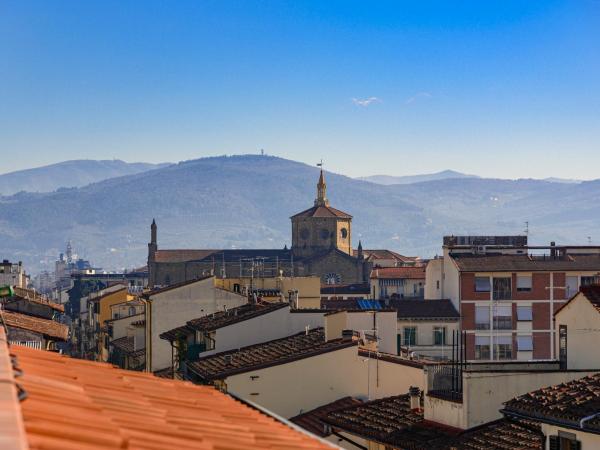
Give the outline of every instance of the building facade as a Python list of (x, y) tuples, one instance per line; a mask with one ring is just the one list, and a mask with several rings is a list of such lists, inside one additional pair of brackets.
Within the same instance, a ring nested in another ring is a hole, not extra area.
[(555, 332), (553, 321), (553, 314), (583, 286), (594, 284), (600, 272), (600, 247), (590, 246), (528, 246), (526, 236), (454, 236), (445, 238), (443, 257), (430, 261), (427, 267), (426, 292), (434, 298), (449, 298), (461, 315), (461, 330), (466, 333), (466, 359), (471, 360), (497, 361), (510, 360), (541, 360), (557, 358), (554, 346)]

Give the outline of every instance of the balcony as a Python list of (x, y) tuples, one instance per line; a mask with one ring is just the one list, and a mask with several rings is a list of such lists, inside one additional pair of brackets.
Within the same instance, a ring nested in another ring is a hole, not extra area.
[(451, 362), (447, 363), (427, 366), (427, 394), (434, 397), (457, 402), (462, 402), (463, 394), (463, 381), (462, 376), (463, 370), (461, 364), (457, 362)]

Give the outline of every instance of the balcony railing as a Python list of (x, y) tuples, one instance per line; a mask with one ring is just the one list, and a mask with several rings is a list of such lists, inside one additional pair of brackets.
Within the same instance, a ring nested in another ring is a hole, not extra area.
[(431, 365), (427, 366), (428, 386), (428, 394), (437, 397), (453, 401), (462, 401), (463, 386), (462, 379), (462, 369), (461, 365), (454, 363)]

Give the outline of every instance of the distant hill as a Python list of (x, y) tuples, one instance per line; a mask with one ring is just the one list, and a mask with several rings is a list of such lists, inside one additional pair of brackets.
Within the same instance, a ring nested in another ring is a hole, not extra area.
[[(289, 216), (313, 205), (318, 174), (317, 168), (277, 157), (246, 155), (242, 156), (206, 158), (179, 163), (155, 170), (106, 180), (79, 188), (63, 189), (49, 193), (21, 193), (0, 199), (0, 258), (23, 260), (31, 269), (51, 268), (51, 263), (69, 238), (80, 255), (105, 268), (135, 267), (145, 263), (150, 222), (157, 219), (159, 248), (241, 248), (280, 248), (290, 244), (291, 227)], [(446, 234), (516, 234), (524, 231), (524, 222), (529, 221), (531, 243), (586, 243), (589, 235), (594, 243), (600, 241), (600, 180), (575, 184), (555, 183), (537, 180), (504, 180), (473, 178), (455, 178), (400, 185), (381, 185), (327, 173), (328, 194), (333, 206), (353, 215), (353, 244), (361, 238), (365, 248), (388, 248), (409, 255), (431, 256), (441, 252), (442, 236)]]
[(430, 174), (426, 174), (403, 176), (377, 175), (362, 177), (357, 178), (363, 181), (368, 181), (374, 183), (383, 185), (404, 184), (408, 184), (449, 179), (462, 178), (479, 178), (475, 175), (470, 175), (451, 170), (446, 170), (439, 172)]
[(79, 187), (110, 178), (135, 174), (163, 167), (169, 164), (128, 163), (120, 160), (71, 160), (59, 163), (36, 168), (12, 172), (0, 175), (0, 195), (11, 195), (21, 191), (32, 192), (51, 192), (61, 188)]

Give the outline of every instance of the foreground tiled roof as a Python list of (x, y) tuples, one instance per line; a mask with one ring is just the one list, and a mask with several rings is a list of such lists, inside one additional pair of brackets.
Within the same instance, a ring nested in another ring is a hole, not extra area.
[(290, 421), (318, 436), (325, 437), (329, 435), (325, 431), (325, 425), (322, 419), (332, 412), (341, 409), (362, 404), (361, 400), (351, 397), (345, 397), (330, 403), (319, 407), (291, 418)]
[[(226, 449), (331, 449), (330, 445), (297, 430), (212, 388), (174, 380), (162, 379), (146, 373), (122, 370), (107, 364), (68, 358), (59, 354), (12, 345), (10, 352), (15, 355), (23, 375), (15, 380), (1, 368), (10, 362), (0, 347), (0, 376), (9, 379), (0, 386), (11, 398), (2, 397), (0, 428), (0, 443), (5, 439), (12, 440), (1, 448), (25, 450), (29, 444), (30, 450), (91, 450), (128, 449), (151, 450), (176, 449), (181, 450)], [(15, 381), (25, 390), (26, 397), (20, 404), (16, 397)], [(25, 433), (19, 433), (19, 423), (25, 424)], [(9, 434), (4, 434), (4, 427), (10, 427)], [(8, 350), (5, 343), (0, 340), (0, 346)]]
[[(505, 403), (505, 407), (503, 411), (507, 414), (515, 414), (521, 417), (542, 421), (550, 421), (570, 427), (579, 428), (581, 419), (600, 412), (600, 373), (554, 386), (540, 389), (515, 398)], [(600, 416), (584, 422), (583, 429), (592, 430), (600, 433)]]
[(467, 255), (455, 254), (451, 256), (460, 270), (470, 272), (512, 271), (510, 272), (527, 271), (570, 271), (585, 270), (596, 271), (600, 270), (600, 255), (578, 255), (576, 254), (568, 255), (564, 258), (553, 259), (549, 257), (545, 258), (530, 257), (529, 255)]
[(425, 266), (419, 266), (415, 267), (407, 266), (399, 267), (379, 268), (371, 270), (370, 279), (425, 279)]
[(426, 319), (458, 319), (460, 316), (450, 300), (446, 299), (436, 300), (419, 300), (402, 299), (398, 300), (390, 300), (389, 307), (396, 309), (397, 313), (399, 319), (403, 318)]
[(332, 217), (341, 218), (351, 219), (352, 216), (344, 212), (329, 206), (320, 206), (314, 206), (308, 209), (296, 214), (292, 216), (292, 218), (305, 217), (328, 218)]
[(410, 402), (408, 394), (375, 400), (359, 405), (334, 411), (328, 414), (323, 420), (330, 425), (352, 434), (384, 444), (402, 448), (425, 450), (435, 448), (448, 441), (450, 435), (448, 431), (434, 424), (424, 421), (422, 411), (414, 411), (410, 409)]
[(500, 419), (468, 431), (456, 438), (449, 448), (455, 450), (543, 450), (544, 446), (544, 437), (539, 424), (529, 421), (520, 421), (504, 419)]
[(17, 287), (14, 287), (15, 296), (20, 298), (25, 299), (31, 302), (47, 306), (52, 309), (59, 312), (64, 312), (64, 305), (56, 303), (50, 301), (45, 297), (34, 291), (34, 290)]
[(67, 341), (69, 330), (68, 326), (51, 320), (3, 310), (1, 316), (6, 326), (11, 327), (18, 328), (41, 334), (51, 339), (56, 340)]
[(291, 362), (324, 353), (357, 345), (357, 341), (337, 339), (329, 341), (325, 340), (324, 329), (316, 328), (307, 333), (303, 332), (288, 337), (246, 347), (236, 350), (218, 353), (187, 364), (188, 368), (203, 380), (208, 381), (225, 378), (231, 375)]
[(289, 304), (284, 302), (271, 303), (265, 302), (266, 303), (246, 304), (223, 311), (219, 311), (212, 314), (188, 321), (187, 325), (195, 330), (207, 332), (211, 331), (240, 322), (269, 313), (284, 308), (289, 308)]

